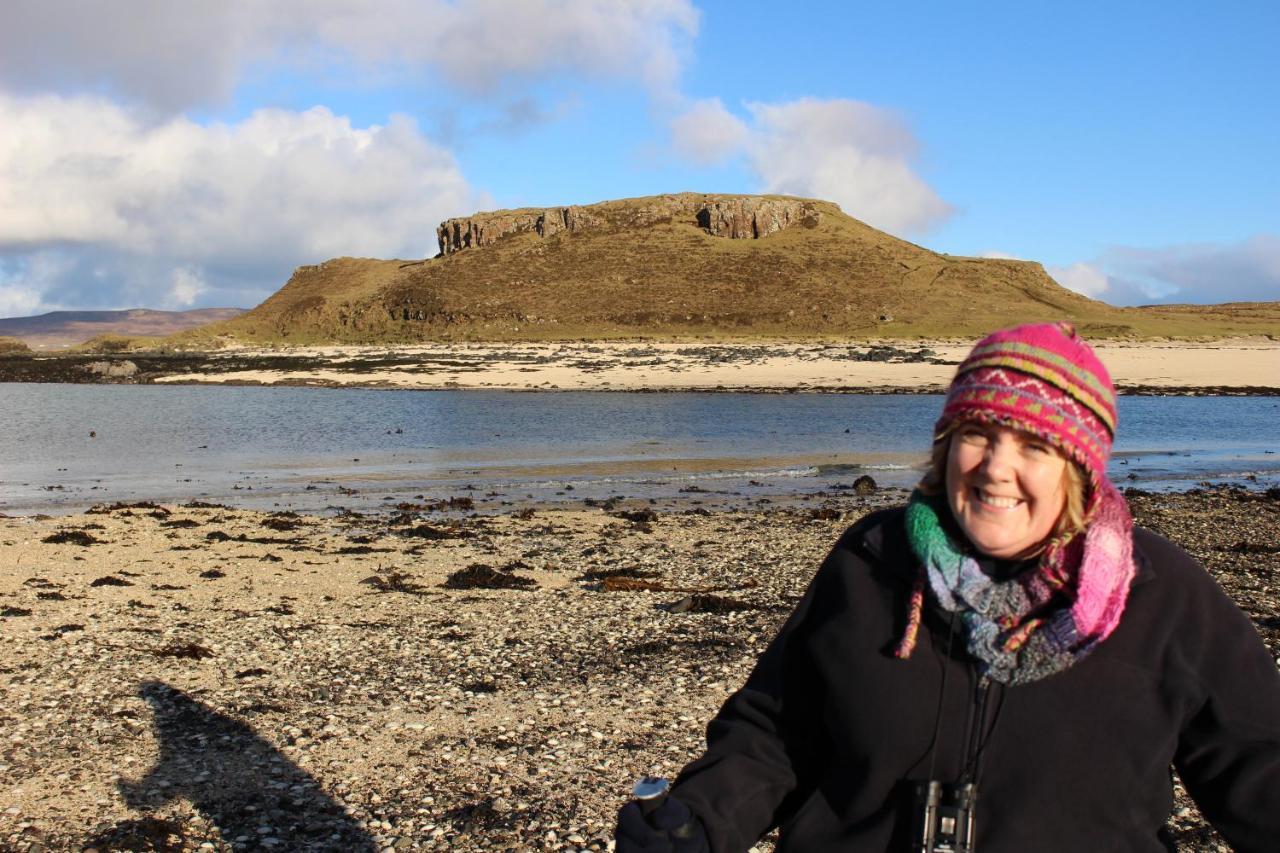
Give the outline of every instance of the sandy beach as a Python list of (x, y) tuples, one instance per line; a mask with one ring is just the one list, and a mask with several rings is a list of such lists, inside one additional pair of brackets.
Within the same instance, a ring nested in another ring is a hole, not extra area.
[[(285, 385), (419, 389), (828, 392), (849, 393), (935, 393), (943, 391), (972, 341), (810, 342), (654, 342), (466, 343), (370, 347), (340, 346), (261, 349), (234, 347), (209, 352), (149, 351), (0, 357), (0, 382), (30, 382)], [(1280, 394), (1280, 344), (1264, 337), (1203, 342), (1098, 342), (1095, 347), (1109, 367), (1121, 394)]]
[[(5, 652), (0, 674), (0, 848), (16, 850), (606, 850), (613, 814), (640, 773), (672, 774), (701, 749), (704, 722), (744, 677), (840, 532), (865, 512), (904, 500), (900, 490), (833, 493), (785, 506), (712, 512), (692, 501), (655, 506), (632, 500), (491, 515), (473, 513), (463, 497), (436, 505), (405, 504), (376, 515), (299, 516), (210, 505), (117, 506), (60, 518), (0, 518), (0, 630)], [(1274, 654), (1280, 655), (1275, 579), (1280, 563), (1280, 494), (1219, 490), (1181, 495), (1132, 495), (1136, 517), (1191, 549), (1254, 619)], [(1184, 850), (1222, 849), (1183, 798), (1171, 823)]]
[[(160, 382), (181, 382), (420, 388), (558, 389), (562, 391), (760, 391), (943, 392), (972, 341), (913, 342), (895, 341), (879, 343), (762, 343), (753, 346), (730, 343), (530, 343), (526, 345), (448, 345), (397, 347), (322, 347), (291, 350), (239, 350), (211, 353), (202, 361), (183, 361), (180, 369), (146, 368), (138, 378)], [(1208, 343), (1170, 342), (1099, 342), (1097, 348), (1122, 391), (1132, 393), (1280, 393), (1280, 345), (1266, 339), (1237, 339)]]

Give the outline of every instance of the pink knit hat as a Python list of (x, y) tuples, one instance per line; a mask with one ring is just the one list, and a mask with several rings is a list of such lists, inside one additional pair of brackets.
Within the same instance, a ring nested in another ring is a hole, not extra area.
[(950, 387), (943, 411), (935, 426), (935, 441), (943, 439), (959, 422), (978, 421), (1001, 424), (1032, 433), (1052, 443), (1088, 472), (1095, 487), (1104, 482), (1117, 421), (1115, 389), (1107, 370), (1091, 348), (1068, 323), (1046, 323), (1021, 326), (996, 332), (979, 341), (958, 369)]

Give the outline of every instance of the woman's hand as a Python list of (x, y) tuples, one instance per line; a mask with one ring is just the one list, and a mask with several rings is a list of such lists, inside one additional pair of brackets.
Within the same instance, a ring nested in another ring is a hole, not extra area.
[(616, 835), (616, 853), (710, 853), (710, 846), (702, 824), (683, 802), (674, 797), (668, 797), (662, 805), (646, 817), (642, 812), (638, 802), (632, 801), (619, 811)]

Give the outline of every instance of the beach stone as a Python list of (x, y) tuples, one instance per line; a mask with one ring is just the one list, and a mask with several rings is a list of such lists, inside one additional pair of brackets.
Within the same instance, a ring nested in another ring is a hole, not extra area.
[(85, 367), (87, 372), (107, 378), (126, 378), (131, 377), (138, 373), (138, 365), (129, 359), (116, 362), (108, 361), (99, 361), (91, 363)]

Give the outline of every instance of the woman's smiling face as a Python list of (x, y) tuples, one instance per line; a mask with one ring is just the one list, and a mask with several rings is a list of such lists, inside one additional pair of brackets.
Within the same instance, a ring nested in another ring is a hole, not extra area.
[(946, 469), (946, 492), (952, 513), (969, 540), (979, 551), (999, 559), (1020, 559), (1034, 554), (1052, 532), (1066, 504), (1066, 459), (1052, 445), (1032, 434), (1005, 427), (979, 423), (963, 423), (952, 434)]

